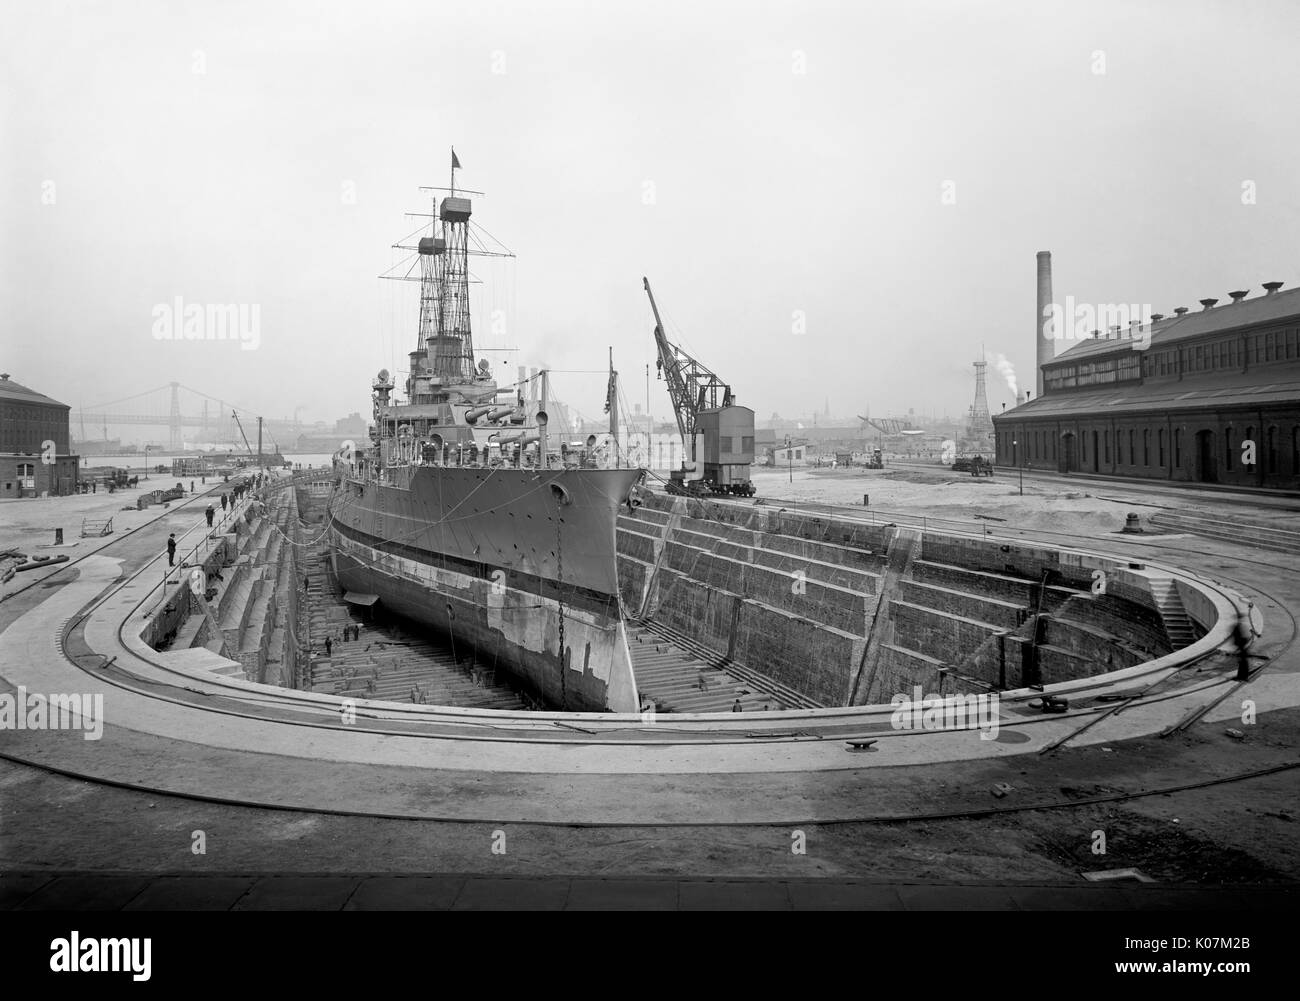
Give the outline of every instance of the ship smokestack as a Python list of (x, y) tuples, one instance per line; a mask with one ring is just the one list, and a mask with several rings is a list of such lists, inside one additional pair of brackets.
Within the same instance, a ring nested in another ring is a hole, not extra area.
[[(1044, 337), (1044, 324), (1048, 323), (1049, 310), (1053, 302), (1051, 262), (1051, 254), (1047, 251), (1037, 252), (1037, 317), (1035, 326), (1036, 336), (1036, 394), (1042, 396), (1044, 388), (1044, 380), (1042, 366), (1052, 361), (1055, 354), (1055, 342)], [(1063, 332), (1052, 330), (1053, 337), (1062, 336)]]

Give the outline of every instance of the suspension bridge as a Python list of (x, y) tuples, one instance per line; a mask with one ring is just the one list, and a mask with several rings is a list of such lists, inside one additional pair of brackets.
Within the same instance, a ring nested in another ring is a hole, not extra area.
[[(168, 449), (176, 451), (184, 450), (186, 429), (198, 429), (196, 440), (210, 441), (237, 437), (240, 430), (250, 431), (249, 421), (255, 426), (258, 416), (252, 410), (183, 385), (178, 382), (171, 383), (120, 399), (82, 407), (73, 412), (74, 427), (79, 427), (79, 441), (92, 441), (97, 430), (107, 440), (109, 426), (138, 425), (167, 428), (169, 433)], [(297, 407), (293, 419), (264, 420), (264, 428), (274, 441), (278, 435), (289, 445), (303, 429), (296, 416), (303, 408)], [(242, 427), (235, 427), (237, 415)]]

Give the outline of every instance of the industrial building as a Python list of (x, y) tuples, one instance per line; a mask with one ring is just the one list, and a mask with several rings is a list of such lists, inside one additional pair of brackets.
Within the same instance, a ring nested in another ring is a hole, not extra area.
[[(77, 490), (79, 459), (70, 449), (70, 407), (13, 381), (7, 373), (0, 373), (0, 442), (0, 498), (32, 497), (47, 492), (51, 495), (71, 494)], [(54, 462), (42, 462), (47, 442), (53, 442)]]
[[(1300, 288), (1281, 291), (1281, 282), (1267, 282), (1261, 295), (1251, 298), (1245, 290), (1229, 292), (1230, 302), (1202, 298), (1199, 312), (1180, 306), (1170, 315), (1152, 314), (1150, 323), (1096, 331), (1053, 359), (1050, 340), (1034, 325), (1039, 348), (1039, 396), (995, 417), (998, 465), (1140, 478), (1278, 488), (1300, 488)], [(1039, 254), (1038, 317), (1051, 315), (1050, 256)]]

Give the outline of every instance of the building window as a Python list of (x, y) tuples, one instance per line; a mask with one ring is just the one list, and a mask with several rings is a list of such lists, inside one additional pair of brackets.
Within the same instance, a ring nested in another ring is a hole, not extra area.
[(1109, 464), (1111, 460), (1111, 439), (1110, 432), (1109, 430), (1105, 432), (1104, 439), (1104, 446), (1105, 452), (1104, 457), (1104, 461)]
[(1230, 425), (1225, 428), (1224, 435), (1225, 457), (1225, 470), (1232, 473), (1233, 467), (1233, 456), (1234, 448), (1232, 438), (1233, 427)]
[(1174, 468), (1178, 469), (1181, 468), (1181, 428), (1174, 428), (1173, 435)]
[(1292, 474), (1296, 476), (1300, 476), (1300, 426), (1293, 427), (1292, 442)]
[(1267, 447), (1267, 471), (1269, 475), (1275, 475), (1277, 472), (1277, 429), (1274, 425), (1268, 429), (1266, 437)]
[(1150, 433), (1149, 429), (1144, 429), (1143, 436), (1143, 452), (1144, 466), (1150, 467)]
[(1116, 463), (1122, 465), (1124, 461), (1123, 456), (1123, 443), (1122, 432), (1118, 431), (1116, 433)]
[(748, 453), (754, 450), (754, 436), (742, 436), (742, 448), (743, 452)]
[(1165, 430), (1162, 428), (1158, 430), (1157, 438), (1158, 440), (1158, 457), (1161, 468), (1165, 467)]
[(1131, 429), (1129, 433), (1128, 447), (1129, 451), (1129, 460), (1130, 464), (1135, 465), (1137, 456), (1135, 441), (1136, 441), (1136, 435), (1135, 431)]

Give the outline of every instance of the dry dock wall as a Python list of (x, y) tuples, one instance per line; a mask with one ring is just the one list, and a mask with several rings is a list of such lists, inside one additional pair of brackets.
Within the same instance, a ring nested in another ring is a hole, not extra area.
[(237, 672), (247, 680), (289, 687), (295, 684), (299, 656), (297, 630), (299, 593), (296, 552), (302, 540), (293, 490), (271, 487), (238, 517), (213, 531), (207, 542), (209, 551), (200, 559), (206, 582), (205, 597), (197, 596), (190, 587), (188, 570), (181, 571), (179, 583), (170, 583), (165, 604), (151, 619), (143, 635), (148, 644), (159, 650), (203, 647), (238, 665)]
[[(653, 494), (642, 508), (619, 518), (620, 590), (626, 613), (656, 621), (697, 640), (713, 652), (830, 706), (872, 702), (885, 702), (918, 684), (928, 692), (975, 692), (1091, 676), (1161, 657), (1172, 649), (1148, 573), (1141, 565), (1019, 541), (924, 533), (918, 553), (880, 603), (886, 554), (899, 529), (826, 516)], [(1191, 589), (1178, 588), (1188, 615), (1203, 633), (1216, 615), (1213, 604)], [(870, 677), (863, 677), (867, 636), (882, 638)], [(1099, 572), (1105, 579), (1105, 593), (1093, 593)]]
[(644, 609), (648, 617), (695, 639), (717, 654), (745, 666), (756, 666), (764, 675), (824, 705), (844, 705), (850, 677), (846, 666), (861, 660), (867, 631), (875, 610), (880, 556), (851, 544), (867, 541), (866, 534), (843, 533), (835, 541), (814, 537), (811, 528), (802, 536), (780, 534), (783, 526), (797, 530), (805, 526), (731, 509), (710, 513), (710, 505), (689, 499), (654, 497), (652, 503), (619, 521), (620, 591), (626, 612), (635, 616)]

